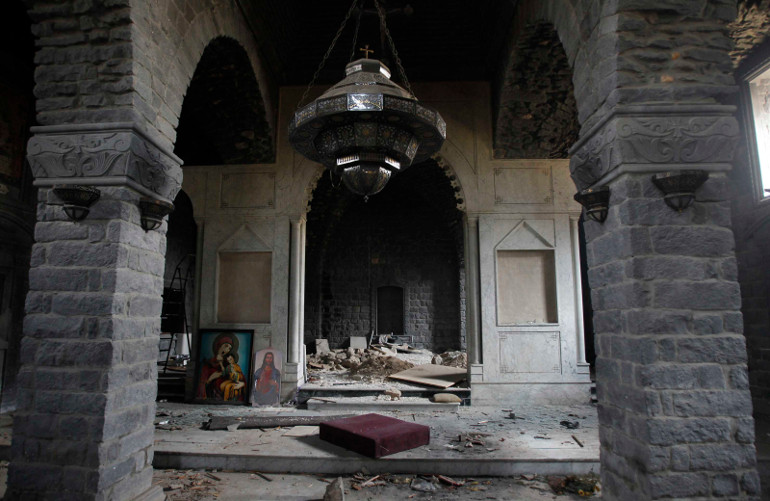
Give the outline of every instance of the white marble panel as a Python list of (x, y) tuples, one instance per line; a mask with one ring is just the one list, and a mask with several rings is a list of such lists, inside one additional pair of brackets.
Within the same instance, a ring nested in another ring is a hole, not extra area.
[(497, 167), (494, 171), (495, 204), (551, 204), (553, 200), (553, 181), (550, 167), (530, 168), (508, 167)]
[(239, 173), (225, 173), (221, 175), (220, 198), (220, 208), (272, 208), (275, 204), (275, 174), (271, 172), (241, 172)]
[(561, 352), (560, 335), (558, 331), (520, 332), (499, 332), (500, 369), (501, 373), (541, 373), (556, 374), (561, 373)]

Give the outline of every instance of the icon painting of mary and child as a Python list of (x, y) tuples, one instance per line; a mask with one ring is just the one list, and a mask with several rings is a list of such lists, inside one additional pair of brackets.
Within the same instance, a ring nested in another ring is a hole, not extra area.
[(247, 380), (239, 363), (239, 349), (240, 341), (236, 333), (225, 332), (217, 335), (213, 338), (211, 356), (202, 360), (197, 391), (197, 399), (218, 400), (228, 402), (245, 402)]

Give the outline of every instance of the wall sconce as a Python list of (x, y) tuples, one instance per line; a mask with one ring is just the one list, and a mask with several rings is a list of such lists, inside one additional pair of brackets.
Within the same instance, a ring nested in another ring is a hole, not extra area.
[(141, 215), (141, 226), (146, 231), (156, 230), (162, 223), (163, 218), (174, 210), (174, 205), (171, 203), (159, 200), (149, 199), (142, 198), (139, 203)]
[(585, 207), (587, 216), (597, 222), (602, 223), (606, 220), (608, 213), (610, 190), (607, 185), (597, 187), (584, 189), (574, 195), (574, 199), (579, 203)]
[(90, 211), (90, 206), (100, 198), (101, 192), (96, 188), (90, 186), (78, 185), (57, 185), (52, 188), (55, 195), (64, 202), (63, 209), (68, 218), (74, 221), (80, 221), (84, 219)]
[(680, 212), (692, 204), (695, 198), (695, 191), (707, 180), (709, 176), (708, 172), (699, 170), (683, 170), (681, 171), (674, 171), (656, 174), (652, 177), (652, 181), (658, 189), (664, 193), (664, 200), (669, 207)]

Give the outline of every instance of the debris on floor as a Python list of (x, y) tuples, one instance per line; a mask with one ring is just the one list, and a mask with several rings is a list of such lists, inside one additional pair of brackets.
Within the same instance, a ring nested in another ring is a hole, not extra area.
[(345, 497), (344, 492), (343, 478), (338, 477), (327, 486), (323, 499), (323, 501), (344, 501)]
[(387, 377), (392, 375), (414, 367), (414, 364), (393, 356), (385, 356), (375, 355), (375, 356), (363, 359), (359, 365), (349, 367), (351, 375), (363, 375)]
[(551, 476), (547, 477), (547, 481), (553, 492), (559, 495), (566, 493), (576, 494), (582, 497), (592, 496), (600, 491), (598, 484), (598, 478), (592, 475), (586, 476), (581, 476), (571, 475), (566, 477), (556, 476)]
[(354, 414), (347, 414), (335, 416), (324, 415), (302, 416), (212, 416), (208, 422), (206, 429), (213, 431), (230, 429), (231, 425), (240, 430), (250, 429), (267, 428), (299, 426), (318, 426), (322, 421), (334, 418), (350, 417)]
[(438, 365), (461, 368), (467, 369), (467, 353), (460, 351), (448, 351), (434, 356), (432, 363), (438, 362)]
[(390, 375), (390, 378), (424, 385), (442, 388), (448, 388), (467, 378), (467, 371), (464, 369), (432, 364), (424, 364)]
[(385, 395), (390, 397), (391, 400), (400, 400), (402, 395), (401, 391), (397, 389), (388, 389), (384, 391)]
[(165, 482), (161, 483), (167, 501), (209, 499), (218, 495), (216, 487), (220, 480), (219, 478), (206, 472), (189, 470), (185, 471), (180, 471), (170, 470)]
[(432, 401), (435, 403), (461, 403), (463, 399), (454, 394), (450, 393), (437, 393), (432, 396)]
[(411, 489), (422, 492), (435, 492), (438, 488), (434, 482), (417, 477), (412, 480), (411, 485)]

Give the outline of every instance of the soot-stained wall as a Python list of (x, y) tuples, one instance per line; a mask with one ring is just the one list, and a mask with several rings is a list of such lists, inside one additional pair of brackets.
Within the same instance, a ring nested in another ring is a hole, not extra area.
[(447, 176), (433, 161), (412, 168), (393, 178), (384, 191), (365, 202), (341, 186), (334, 188), (327, 174), (320, 180), (315, 192), (308, 218), (306, 314), (305, 333), (309, 342), (318, 337), (328, 338), (333, 347), (346, 347), (349, 336), (368, 336), (377, 324), (377, 288), (383, 286), (402, 286), (404, 293), (404, 334), (411, 335), (416, 346), (435, 350), (458, 349), (463, 346), (461, 323), (464, 293), (460, 212), (456, 209), (454, 191)]

